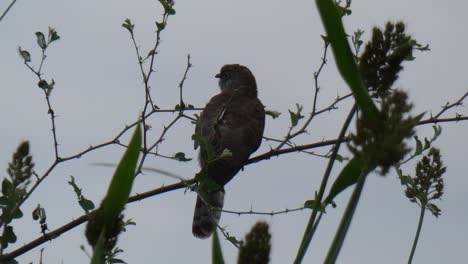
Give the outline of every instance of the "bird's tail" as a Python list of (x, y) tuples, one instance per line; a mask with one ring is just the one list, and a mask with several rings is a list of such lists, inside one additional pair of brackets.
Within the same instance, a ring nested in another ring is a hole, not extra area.
[[(223, 187), (223, 189), (209, 193), (199, 194), (197, 197), (194, 213), (193, 223), (192, 228), (192, 232), (195, 237), (203, 239), (210, 237), (213, 232), (217, 226), (220, 219), (221, 213), (221, 209), (223, 208), (225, 191)], [(203, 198), (199, 196), (203, 194)]]

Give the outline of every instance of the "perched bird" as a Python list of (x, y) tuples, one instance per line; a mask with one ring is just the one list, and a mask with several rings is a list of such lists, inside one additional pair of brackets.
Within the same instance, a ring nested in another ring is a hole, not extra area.
[[(219, 221), (224, 201), (224, 187), (239, 171), (252, 153), (258, 149), (261, 143), (265, 124), (265, 112), (263, 104), (257, 97), (257, 87), (255, 78), (247, 67), (237, 64), (229, 64), (222, 67), (220, 72), (214, 77), (219, 78), (220, 93), (211, 98), (201, 114), (196, 129), (195, 134), (204, 140), (208, 145), (195, 141), (195, 149), (200, 145), (199, 159), (201, 167), (205, 169), (205, 178), (199, 184), (192, 229), (194, 236), (200, 238), (208, 238), (213, 232)], [(212, 146), (214, 159), (208, 161), (207, 146)], [(222, 155), (226, 150), (231, 153), (228, 155)]]

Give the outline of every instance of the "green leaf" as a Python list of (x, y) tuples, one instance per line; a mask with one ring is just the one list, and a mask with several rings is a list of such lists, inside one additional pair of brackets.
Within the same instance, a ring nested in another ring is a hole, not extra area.
[(432, 203), (428, 203), (426, 206), (426, 207), (435, 217), (439, 217), (441, 215), (441, 211), (436, 205)]
[(335, 159), (340, 162), (344, 161), (345, 159), (342, 155), (338, 154), (336, 154), (336, 158)]
[(301, 112), (303, 108), (302, 105), (296, 104), (296, 108), (297, 108), (296, 112), (292, 112), (291, 110), (288, 110), (290, 114), (291, 123), (291, 127), (295, 127), (300, 119), (304, 118), (305, 117), (301, 115)]
[(347, 37), (342, 24), (340, 14), (334, 1), (330, 0), (316, 0), (316, 4), (318, 8), (321, 18), (327, 34), (327, 38), (330, 42), (333, 51), (336, 64), (341, 75), (350, 88), (360, 109), (362, 110), (363, 114), (367, 116), (372, 120), (376, 120), (379, 113), (368, 92), (355, 61), (354, 57), (347, 41)]
[(13, 230), (13, 227), (9, 225), (8, 225), (4, 227), (3, 235), (0, 238), (0, 242), (2, 246), (3, 250), (4, 249), (8, 247), (8, 244), (15, 243), (17, 240), (17, 238)]
[(317, 201), (315, 200), (308, 200), (304, 203), (304, 207), (307, 208), (311, 209), (315, 209), (316, 206), (319, 211), (324, 212), (324, 207), (320, 204), (318, 204), (318, 207), (317, 205)]
[(159, 0), (159, 1), (163, 6), (166, 14), (167, 13), (169, 15), (173, 15), (175, 14), (175, 10), (172, 8), (173, 4), (173, 1), (171, 0)]
[(49, 27), (49, 31), (48, 35), (49, 43), (51, 43), (55, 41), (60, 39), (60, 36), (59, 36), (54, 28)]
[(159, 31), (165, 30), (164, 29), (166, 25), (167, 24), (163, 23), (156, 22), (156, 25)]
[(76, 184), (73, 176), (69, 176), (72, 178), (70, 179), (72, 180), (68, 181), (69, 186), (70, 184), (74, 190), (75, 193), (79, 198), (82, 194), (81, 190)]
[(416, 148), (413, 155), (420, 155), (418, 154), (422, 153), (423, 148), (422, 143), (419, 139), (418, 136), (414, 136), (414, 138), (416, 142)]
[(220, 243), (217, 232), (217, 230), (215, 230), (212, 240), (212, 263), (215, 264), (224, 264), (224, 260), (223, 258), (222, 251)]
[(122, 25), (122, 27), (126, 28), (132, 35), (133, 33), (133, 32), (135, 25), (131, 23), (131, 20), (127, 18)]
[(355, 187), (351, 196), (349, 200), (346, 208), (334, 237), (332, 244), (329, 249), (326, 258), (324, 262), (326, 264), (335, 264), (339, 254), (348, 231), (355, 212), (362, 193), (366, 178), (368, 173), (375, 168), (365, 168), (361, 167), (360, 174), (357, 179)]
[(337, 195), (343, 191), (348, 187), (356, 183), (358, 178), (361, 174), (364, 163), (361, 159), (355, 157), (350, 160), (347, 164), (342, 170), (333, 184), (327, 197), (324, 201), (325, 205), (326, 204), (330, 203)]
[(18, 208), (18, 209), (14, 211), (11, 217), (13, 219), (18, 219), (23, 217), (23, 215), (22, 211)]
[(7, 179), (7, 178), (4, 178), (3, 182), (2, 180), (2, 194), (7, 197), (11, 196), (11, 194), (13, 194), (15, 188), (14, 187), (10, 180)]
[(21, 46), (20, 48), (19, 46), (18, 50), (25, 63), (29, 62), (31, 61), (31, 57), (30, 53), (26, 50), (22, 50)]
[(400, 179), (401, 184), (407, 186), (405, 185), (410, 185), (413, 181), (411, 177), (409, 176), (404, 175), (406, 176), (401, 176)]
[(78, 202), (81, 208), (87, 213), (88, 213), (95, 208), (95, 206), (93, 202), (87, 199), (82, 195), (82, 191), (81, 188), (78, 187), (73, 176), (71, 176), (71, 180), (67, 183), (70, 185), (71, 185), (78, 199)]
[(166, 11), (168, 15), (175, 15), (176, 13), (175, 9), (171, 8), (169, 9), (166, 10)]
[(101, 205), (104, 211), (104, 220), (106, 226), (110, 226), (115, 223), (116, 220), (119, 216), (127, 202), (134, 180), (136, 167), (140, 152), (142, 139), (141, 130), (141, 125), (138, 124), (126, 151), (117, 167), (111, 182), (107, 193)]
[(266, 109), (265, 114), (270, 116), (274, 119), (278, 118), (281, 114), (282, 113), (277, 111), (271, 110), (267, 110)]
[(93, 202), (92, 201), (87, 199), (83, 197), (80, 198), (79, 202), (78, 202), (82, 209), (87, 213), (95, 209), (95, 206)]
[(231, 151), (228, 149), (224, 149), (220, 156), (219, 155), (220, 160), (222, 158), (228, 157), (232, 157), (233, 156), (232, 151)]
[(42, 50), (45, 50), (47, 47), (47, 45), (44, 34), (41, 32), (36, 32), (35, 34), (37, 38), (37, 43)]
[(193, 160), (190, 158), (186, 158), (185, 153), (181, 152), (179, 152), (177, 153), (172, 157), (180, 161), (184, 161), (184, 162)]
[(433, 126), (434, 132), (434, 133), (433, 137), (431, 141), (434, 141), (435, 140), (441, 135), (442, 131), (442, 127), (439, 125), (435, 125)]
[(38, 204), (36, 208), (33, 210), (32, 215), (33, 220), (39, 220), (40, 224), (44, 224), (46, 221), (46, 213), (45, 209), (40, 206), (40, 204)]

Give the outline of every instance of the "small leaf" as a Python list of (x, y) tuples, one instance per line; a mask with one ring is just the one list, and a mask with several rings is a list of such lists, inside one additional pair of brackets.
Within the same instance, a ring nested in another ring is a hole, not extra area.
[(405, 185), (410, 185), (413, 181), (411, 177), (406, 175), (402, 175), (404, 176), (400, 176), (400, 180), (401, 184), (407, 186)]
[(81, 190), (77, 185), (76, 186), (75, 180), (73, 176), (69, 176), (71, 177), (71, 180), (67, 183), (72, 186), (76, 195), (79, 197), (82, 195)]
[(165, 30), (164, 29), (166, 25), (167, 24), (163, 23), (156, 22), (156, 25), (159, 31)]
[(28, 62), (32, 61), (31, 60), (31, 56), (30, 53), (26, 50), (22, 50), (20, 46), (18, 49), (20, 54), (23, 59), (25, 63)]
[(8, 247), (8, 244), (15, 243), (17, 240), (17, 238), (13, 230), (13, 227), (9, 225), (8, 225), (6, 226), (5, 226), (3, 234), (0, 238), (0, 242), (2, 246), (4, 249)]
[(435, 217), (439, 217), (441, 215), (441, 211), (436, 205), (432, 203), (428, 203), (426, 206), (426, 207)]
[(335, 159), (340, 162), (344, 161), (345, 159), (342, 155), (338, 154), (336, 154), (336, 158)]
[(274, 119), (278, 118), (281, 114), (282, 113), (277, 111), (271, 110), (267, 110), (266, 109), (265, 114), (270, 116)]
[(44, 50), (47, 48), (47, 45), (44, 34), (41, 32), (36, 32), (37, 42), (40, 48)]
[(418, 136), (414, 136), (414, 138), (416, 142), (416, 148), (413, 155), (416, 155), (414, 156), (418, 155), (422, 152), (423, 148), (422, 143), (419, 139)]
[(315, 209), (316, 205), (319, 211), (323, 212), (324, 210), (323, 206), (320, 204), (317, 205), (317, 201), (315, 200), (308, 200), (304, 203), (304, 207), (307, 208), (311, 209)]
[(182, 111), (186, 109), (185, 103), (183, 101), (181, 104), (178, 104), (173, 108), (177, 111)]
[(18, 208), (19, 209), (15, 210), (11, 217), (13, 218), (11, 219), (18, 219), (23, 217), (23, 215), (22, 211)]
[(40, 87), (42, 89), (48, 89), (49, 85), (47, 81), (45, 80), (40, 80), (38, 83), (38, 87)]
[(135, 25), (131, 23), (131, 20), (127, 18), (122, 25), (122, 27), (126, 28), (132, 35), (133, 33), (133, 32)]
[(49, 43), (51, 43), (55, 41), (60, 39), (60, 36), (59, 36), (54, 28), (49, 27), (49, 32), (48, 36), (49, 40)]
[(291, 110), (288, 110), (290, 114), (291, 124), (292, 127), (295, 127), (300, 119), (304, 118), (305, 117), (301, 115), (301, 112), (303, 108), (301, 105), (297, 104), (296, 105), (297, 109), (296, 112), (292, 112)]
[(434, 125), (433, 127), (434, 131), (434, 135), (433, 136), (432, 141), (436, 140), (441, 134), (442, 132), (442, 127), (439, 125)]
[(177, 153), (172, 157), (180, 161), (184, 161), (184, 162), (192, 160), (191, 158), (186, 158), (185, 153), (181, 152), (179, 152)]
[(8, 197), (9, 196), (13, 193), (14, 189), (14, 187), (12, 183), (8, 179), (4, 178), (4, 180), (2, 182), (2, 193), (3, 195)]
[(33, 220), (39, 220), (41, 224), (44, 224), (46, 221), (46, 214), (45, 209), (40, 206), (40, 204), (38, 204), (36, 208), (33, 210), (32, 215)]
[(87, 199), (83, 197), (79, 200), (79, 204), (83, 210), (87, 213), (95, 209), (95, 207), (94, 203), (90, 200)]
[(176, 13), (175, 9), (171, 8), (170, 8), (166, 10), (167, 14), (170, 15), (175, 15)]
[(233, 154), (232, 153), (229, 149), (224, 149), (220, 156), (219, 157), (219, 158), (232, 157)]

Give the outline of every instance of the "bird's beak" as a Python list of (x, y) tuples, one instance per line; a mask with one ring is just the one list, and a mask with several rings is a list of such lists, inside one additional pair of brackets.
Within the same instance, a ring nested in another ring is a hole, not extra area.
[(214, 76), (217, 78), (221, 78), (221, 74), (219, 73)]

